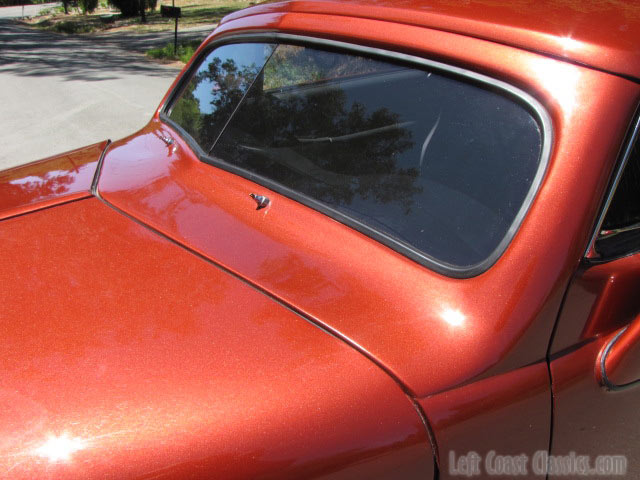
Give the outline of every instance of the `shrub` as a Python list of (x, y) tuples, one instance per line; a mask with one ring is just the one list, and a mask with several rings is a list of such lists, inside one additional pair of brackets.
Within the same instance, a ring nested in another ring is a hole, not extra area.
[(192, 41), (178, 45), (177, 55), (174, 55), (174, 46), (173, 42), (167, 44), (163, 47), (159, 48), (153, 48), (147, 51), (146, 55), (152, 58), (168, 60), (179, 60), (184, 63), (186, 63), (190, 60), (200, 43), (199, 41)]
[(135, 16), (139, 14), (139, 5), (138, 0), (109, 0), (112, 5), (120, 11), (123, 17), (131, 17)]
[(157, 4), (157, 0), (109, 0), (109, 3), (114, 7), (118, 9), (123, 17), (132, 17), (141, 14), (140, 7), (143, 1), (146, 7), (145, 11), (146, 10), (154, 10)]
[(91, 13), (97, 8), (98, 4), (98, 0), (79, 0), (79, 4), (83, 14)]

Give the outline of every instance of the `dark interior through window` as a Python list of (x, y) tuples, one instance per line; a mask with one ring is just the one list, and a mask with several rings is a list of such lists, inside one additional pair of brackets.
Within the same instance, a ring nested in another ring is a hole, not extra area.
[(196, 141), (209, 161), (235, 171), (327, 213), (367, 233), (384, 235), (383, 241), (393, 247), (407, 248), (455, 268), (470, 268), (489, 258), (509, 231), (528, 194), (539, 167), (543, 139), (540, 126), (528, 108), (497, 91), (441, 73), (356, 55), (295, 45), (239, 44), (220, 47), (207, 56), (167, 115)]
[(640, 142), (635, 142), (626, 165), (604, 219), (596, 244), (596, 251), (606, 257), (616, 256), (640, 250)]

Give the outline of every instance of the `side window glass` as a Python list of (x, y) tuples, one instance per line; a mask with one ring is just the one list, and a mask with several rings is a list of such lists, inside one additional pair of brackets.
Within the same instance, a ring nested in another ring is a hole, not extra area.
[(256, 79), (273, 50), (273, 45), (265, 44), (245, 43), (221, 46), (210, 53), (200, 65), (168, 112), (168, 117), (188, 133), (205, 152), (212, 146), (246, 92)]
[(596, 242), (596, 250), (601, 256), (606, 257), (618, 256), (640, 250), (640, 143), (636, 140), (607, 212)]

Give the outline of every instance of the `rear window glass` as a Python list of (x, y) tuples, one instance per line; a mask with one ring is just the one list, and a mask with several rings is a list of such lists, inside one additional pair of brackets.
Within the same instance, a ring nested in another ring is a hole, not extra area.
[(410, 65), (339, 52), (286, 44), (239, 44), (220, 47), (207, 56), (169, 111), (169, 117), (195, 140), (207, 160), (232, 170), (316, 208), (418, 260), (434, 261), (445, 268), (469, 269), (489, 259), (509, 233), (538, 173), (543, 140), (540, 125), (527, 107), (496, 90), (456, 77)]

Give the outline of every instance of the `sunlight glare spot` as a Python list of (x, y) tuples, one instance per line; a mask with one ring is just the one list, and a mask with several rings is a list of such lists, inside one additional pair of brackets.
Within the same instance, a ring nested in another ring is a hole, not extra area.
[(86, 449), (86, 441), (78, 437), (71, 438), (67, 433), (63, 433), (61, 436), (51, 435), (50, 434), (46, 442), (35, 450), (36, 455), (46, 458), (51, 462), (66, 461), (70, 460), (72, 454), (80, 450)]
[(574, 51), (579, 49), (582, 47), (582, 43), (578, 41), (575, 40), (569, 36), (565, 36), (558, 39), (559, 42), (562, 47), (565, 51)]
[(443, 320), (449, 325), (457, 327), (463, 325), (466, 319), (466, 317), (463, 313), (458, 310), (454, 310), (448, 308), (443, 311), (442, 316)]

